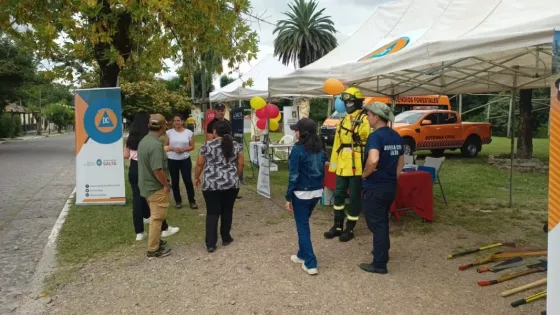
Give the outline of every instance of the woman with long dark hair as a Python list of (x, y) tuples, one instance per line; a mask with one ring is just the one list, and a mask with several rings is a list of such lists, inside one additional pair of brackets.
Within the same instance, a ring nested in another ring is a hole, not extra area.
[(190, 207), (192, 209), (198, 209), (195, 199), (195, 192), (192, 180), (192, 164), (190, 156), (191, 152), (195, 149), (194, 133), (190, 130), (185, 128), (183, 117), (179, 114), (173, 115), (173, 128), (167, 130), (164, 144), (166, 148), (169, 170), (171, 178), (173, 194), (177, 210), (182, 207), (182, 199), (180, 191), (180, 177), (182, 177), (186, 189)]
[(231, 125), (226, 121), (216, 121), (213, 126), (213, 140), (208, 141), (201, 147), (196, 166), (195, 173), (195, 183), (198, 188), (201, 184), (200, 176), (204, 170), (204, 180), (202, 184), (202, 189), (207, 208), (206, 225), (206, 236), (205, 240), (208, 252), (212, 252), (216, 251), (218, 223), (221, 220), (220, 232), (223, 246), (227, 246), (233, 242), (230, 232), (232, 224), (233, 207), (239, 190), (239, 178), (243, 171), (244, 161), (243, 151), (238, 143), (233, 141)]
[(323, 192), (324, 167), (326, 160), (326, 155), (323, 149), (323, 142), (317, 134), (317, 126), (315, 122), (308, 118), (303, 118), (290, 128), (296, 132), (296, 137), (299, 141), (294, 145), (289, 158), (289, 173), (288, 186), (286, 194), (286, 203), (285, 207), (287, 211), (293, 212), (297, 230), (299, 249), (297, 254), (291, 256), (292, 262), (302, 264), (302, 269), (310, 275), (314, 275), (318, 274), (316, 257), (313, 251), (310, 232), (309, 219)]
[[(143, 240), (146, 236), (144, 225), (149, 223), (150, 211), (148, 204), (145, 198), (140, 195), (140, 191), (138, 185), (138, 162), (137, 151), (139, 142), (149, 133), (148, 123), (149, 125), (150, 114), (146, 112), (138, 112), (135, 116), (130, 128), (129, 133), (124, 150), (124, 158), (130, 160), (128, 179), (131, 187), (133, 199), (133, 223), (137, 241)], [(162, 226), (162, 236), (165, 237), (177, 233), (179, 228), (169, 226), (166, 221), (163, 221)]]

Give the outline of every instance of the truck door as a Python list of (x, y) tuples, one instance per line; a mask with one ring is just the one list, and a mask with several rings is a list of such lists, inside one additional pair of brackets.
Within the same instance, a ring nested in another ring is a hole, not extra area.
[(444, 114), (444, 120), (443, 122), (445, 142), (444, 144), (446, 148), (456, 148), (462, 146), (462, 129), (461, 124), (458, 120), (456, 112), (449, 112)]
[[(438, 123), (440, 119), (440, 113), (432, 113), (425, 116), (420, 122), (420, 127), (415, 130), (418, 134), (418, 142), (415, 146), (419, 149), (428, 149), (437, 148), (438, 139), (438, 135), (440, 131), (441, 127)], [(423, 125), (422, 122), (427, 120), (431, 121), (431, 124), (427, 125)]]

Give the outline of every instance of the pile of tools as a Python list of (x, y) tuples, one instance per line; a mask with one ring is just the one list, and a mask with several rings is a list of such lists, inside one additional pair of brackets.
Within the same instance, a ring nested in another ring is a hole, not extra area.
[[(482, 287), (493, 285), (531, 274), (545, 272), (547, 271), (547, 261), (537, 257), (547, 257), (547, 250), (512, 249), (512, 250), (497, 252), (471, 263), (459, 266), (459, 270), (466, 270), (470, 268), (496, 262), (498, 263), (490, 266), (477, 268), (477, 272), (482, 273), (491, 272), (495, 273), (506, 270), (519, 267), (526, 267), (521, 270), (505, 275), (500, 276), (492, 280), (478, 281), (478, 285)], [(516, 243), (495, 243), (489, 245), (449, 255), (445, 258), (451, 259), (499, 247), (516, 247)], [(505, 297), (535, 288), (546, 285), (547, 281), (546, 276), (545, 278), (502, 292), (500, 296)], [(541, 299), (546, 298), (546, 289), (522, 299), (516, 300), (511, 303), (511, 307), (517, 307)]]

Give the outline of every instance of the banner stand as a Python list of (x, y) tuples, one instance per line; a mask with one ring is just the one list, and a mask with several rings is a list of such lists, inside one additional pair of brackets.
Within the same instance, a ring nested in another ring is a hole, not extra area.
[(554, 165), (560, 165), (560, 30), (555, 30), (552, 46), (552, 69), (553, 77), (551, 89), (550, 124), (549, 128), (550, 136), (549, 150), (550, 150), (549, 162), (550, 166), (549, 172), (548, 217), (548, 257), (547, 312), (549, 314), (557, 314), (560, 310), (560, 204), (560, 191), (557, 186), (560, 181), (560, 169)]
[(76, 205), (126, 205), (124, 164), (123, 151), (123, 126), (121, 96), (121, 88), (98, 88), (96, 89), (80, 89), (75, 91), (75, 130), (76, 152)]

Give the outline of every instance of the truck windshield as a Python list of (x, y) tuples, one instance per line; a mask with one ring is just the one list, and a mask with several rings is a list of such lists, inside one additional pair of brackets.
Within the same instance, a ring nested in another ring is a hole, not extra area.
[(395, 118), (395, 123), (412, 124), (416, 123), (417, 121), (425, 115), (425, 113), (413, 112), (407, 111), (409, 112), (404, 112), (400, 114), (398, 114)]

